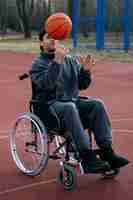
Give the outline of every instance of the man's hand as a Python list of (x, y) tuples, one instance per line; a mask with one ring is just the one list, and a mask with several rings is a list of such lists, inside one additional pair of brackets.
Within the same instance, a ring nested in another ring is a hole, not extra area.
[(95, 64), (95, 60), (93, 56), (91, 55), (83, 56), (79, 55), (81, 56), (77, 56), (77, 60), (79, 64), (83, 65), (85, 70), (87, 70), (91, 71), (93, 67)]
[(64, 63), (64, 59), (67, 54), (69, 53), (69, 49), (68, 49), (64, 47), (57, 47), (56, 51), (55, 52), (55, 59), (54, 59), (57, 63), (62, 64)]

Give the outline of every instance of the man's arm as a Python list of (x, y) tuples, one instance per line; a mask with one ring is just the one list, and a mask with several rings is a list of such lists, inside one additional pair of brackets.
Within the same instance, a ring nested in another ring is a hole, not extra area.
[(85, 68), (81, 68), (79, 74), (78, 85), (79, 83), (79, 90), (84, 90), (88, 88), (91, 82), (91, 72), (88, 70), (83, 69)]
[(78, 63), (82, 66), (79, 73), (79, 88), (80, 90), (87, 89), (91, 82), (91, 72), (92, 68), (95, 64), (95, 62), (94, 58), (90, 55), (86, 56), (78, 56), (77, 59)]
[(63, 68), (62, 66), (64, 62), (64, 59), (67, 53), (68, 53), (68, 49), (60, 47), (58, 47), (55, 52), (55, 56), (54, 60), (49, 63), (46, 62), (48, 61), (45, 61), (38, 59), (34, 62), (33, 62), (32, 66), (31, 75), (32, 80), (39, 88), (44, 89), (51, 89), (55, 88), (60, 73)]
[(59, 64), (56, 62), (55, 61), (51, 62), (48, 64), (39, 60), (35, 60), (37, 61), (33, 62), (32, 66), (32, 70), (30, 72), (32, 81), (38, 86), (38, 88), (44, 89), (45, 90), (49, 89), (53, 89), (56, 85), (61, 68), (60, 64)]

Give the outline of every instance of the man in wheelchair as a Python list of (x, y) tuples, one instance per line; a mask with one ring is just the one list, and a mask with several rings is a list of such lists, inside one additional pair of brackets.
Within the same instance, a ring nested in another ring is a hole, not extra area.
[[(99, 173), (106, 170), (110, 169), (123, 167), (129, 163), (127, 159), (115, 153), (112, 146), (112, 137), (111, 128), (108, 116), (104, 106), (102, 102), (96, 99), (92, 98), (83, 98), (78, 95), (80, 90), (88, 88), (91, 82), (91, 70), (94, 63), (94, 59), (92, 56), (82, 57), (83, 56), (74, 57), (70, 56), (68, 49), (60, 46), (59, 41), (50, 38), (48, 34), (44, 30), (39, 34), (40, 46), (41, 51), (39, 56), (34, 60), (32, 64), (32, 68), (30, 72), (32, 82), (36, 87), (36, 92), (34, 95), (34, 99), (39, 100), (41, 104), (37, 105), (37, 109), (40, 110), (38, 114), (42, 121), (45, 115), (45, 108), (47, 103), (48, 107), (54, 109), (56, 114), (59, 118), (61, 122), (63, 128), (64, 128), (71, 132), (72, 139), (79, 153), (80, 157), (82, 161), (81, 163), (85, 173)], [(85, 133), (84, 129), (88, 129), (92, 131), (94, 135), (96, 143), (100, 149), (100, 158), (98, 158), (93, 150), (89, 148), (90, 144), (89, 138), (87, 134)]]

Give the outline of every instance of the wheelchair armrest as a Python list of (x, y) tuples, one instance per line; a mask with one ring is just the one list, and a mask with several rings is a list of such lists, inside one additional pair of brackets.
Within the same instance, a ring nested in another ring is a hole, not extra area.
[(31, 99), (30, 102), (30, 104), (39, 104), (41, 102), (39, 100)]
[(19, 76), (19, 80), (23, 80), (29, 78), (30, 75), (27, 73), (25, 73)]
[(39, 100), (31, 99), (29, 102), (29, 108), (30, 112), (33, 112), (33, 107), (36, 103), (36, 105), (40, 103), (40, 101)]
[(88, 97), (86, 96), (79, 96), (80, 99), (84, 100), (88, 100)]

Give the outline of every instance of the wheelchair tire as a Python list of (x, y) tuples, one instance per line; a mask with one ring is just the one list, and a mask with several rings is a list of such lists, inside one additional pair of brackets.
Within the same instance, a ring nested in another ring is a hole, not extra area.
[(72, 167), (72, 166), (68, 164), (64, 164), (62, 168), (60, 169), (58, 178), (59, 182), (59, 183), (63, 185), (64, 190), (69, 191), (71, 191), (75, 189), (77, 181), (77, 177), (74, 167)]
[(49, 154), (49, 150), (48, 135), (46, 130), (43, 124), (38, 117), (34, 114), (29, 112), (24, 112), (26, 113), (21, 113), (17, 118), (12, 129), (10, 136), (10, 144), (11, 154), (14, 161), (19, 170), (26, 175), (31, 176), (36, 176), (40, 174), (46, 167), (48, 162)]

